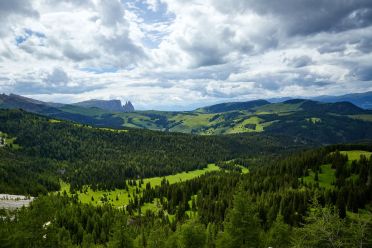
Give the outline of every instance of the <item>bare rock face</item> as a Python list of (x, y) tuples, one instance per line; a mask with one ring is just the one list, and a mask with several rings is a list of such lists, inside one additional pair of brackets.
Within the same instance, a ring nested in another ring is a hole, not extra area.
[(130, 101), (127, 101), (123, 107), (124, 112), (133, 112), (135, 111), (134, 107)]

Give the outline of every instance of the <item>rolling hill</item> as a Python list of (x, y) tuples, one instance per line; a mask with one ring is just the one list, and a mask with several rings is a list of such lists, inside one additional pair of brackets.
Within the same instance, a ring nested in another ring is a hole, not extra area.
[(209, 106), (186, 112), (174, 111), (137, 111), (129, 113), (110, 111), (95, 107), (84, 107), (76, 104), (70, 105), (65, 105), (46, 103), (15, 95), (0, 95), (0, 108), (21, 108), (27, 111), (36, 113), (59, 119), (69, 120), (98, 127), (123, 128), (138, 128), (170, 132), (177, 132), (207, 135), (220, 135), (244, 133), (262, 133), (286, 135), (319, 143), (333, 143), (364, 139), (372, 137), (372, 111), (360, 108), (349, 102), (324, 103), (311, 100), (293, 99), (277, 103), (271, 103), (265, 100), (225, 103)]

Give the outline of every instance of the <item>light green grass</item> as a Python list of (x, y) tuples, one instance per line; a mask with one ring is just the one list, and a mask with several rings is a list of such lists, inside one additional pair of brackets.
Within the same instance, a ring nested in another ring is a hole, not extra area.
[(61, 121), (62, 120), (53, 119), (49, 119), (48, 122), (51, 123), (60, 123)]
[(363, 155), (367, 157), (368, 159), (372, 154), (372, 152), (365, 151), (359, 150), (354, 150), (350, 151), (340, 151), (341, 154), (348, 155), (348, 157), (349, 161), (358, 160), (359, 160), (361, 155)]
[(306, 119), (309, 123), (310, 122), (314, 124), (322, 122), (321, 121), (321, 119), (316, 117), (311, 117), (313, 118), (308, 118)]
[(350, 118), (361, 120), (369, 122), (372, 122), (372, 114), (362, 114), (360, 115), (349, 115)]
[(0, 131), (0, 137), (2, 137), (4, 139), (6, 147), (7, 146), (11, 146), (11, 148), (17, 150), (18, 148), (19, 150), (21, 146), (20, 145), (15, 143), (16, 139), (16, 137), (8, 137), (10, 136), (6, 133)]
[(179, 114), (169, 119), (172, 120), (173, 120), (177, 122), (182, 121), (183, 126), (187, 127), (190, 129), (203, 127), (210, 126), (213, 122), (208, 121), (216, 114), (205, 114), (200, 113), (196, 114)]
[(148, 182), (150, 183), (152, 187), (159, 186), (160, 186), (163, 179), (164, 178), (169, 181), (170, 185), (176, 183), (193, 179), (204, 174), (208, 172), (216, 171), (220, 170), (220, 168), (214, 164), (209, 164), (208, 167), (203, 169), (186, 172), (179, 173), (174, 175), (170, 175), (165, 177), (161, 177), (147, 178), (143, 180), (145, 186)]
[[(329, 164), (324, 164), (326, 165), (321, 165), (321, 173), (318, 174), (318, 182), (320, 187), (322, 187), (330, 189), (334, 188), (334, 185), (331, 184), (335, 181), (335, 170), (331, 168), (331, 165)], [(305, 183), (316, 183), (315, 178), (315, 172), (314, 172), (310, 170), (309, 172), (309, 176), (304, 177), (303, 179)]]
[[(101, 191), (103, 190), (93, 191), (90, 187), (86, 186), (82, 191), (83, 192), (78, 192), (78, 197), (81, 202), (94, 205), (101, 205), (105, 203), (99, 200), (106, 194), (109, 203), (116, 207), (122, 207), (128, 205), (130, 199), (133, 199), (133, 196), (136, 190), (136, 186), (129, 186), (129, 190), (121, 189), (117, 189), (109, 191)], [(163, 177), (159, 177), (149, 178), (143, 179), (143, 184), (141, 188), (137, 186), (140, 192), (145, 188), (148, 181), (152, 187), (160, 186), (161, 182), (164, 178), (169, 181), (170, 185), (176, 183), (193, 179), (206, 173), (220, 170), (220, 168), (213, 164), (209, 164), (208, 167), (203, 169), (180, 173)], [(70, 188), (69, 184), (61, 181), (61, 192), (66, 191), (70, 196), (71, 194), (69, 188)], [(151, 209), (156, 209), (155, 203), (147, 203), (142, 210)], [(139, 185), (139, 179), (135, 182)], [(128, 192), (131, 195), (128, 198)], [(92, 197), (95, 199), (92, 201)], [(115, 200), (117, 196), (118, 200)]]
[(245, 174), (249, 173), (249, 169), (243, 166), (239, 165), (239, 166), (242, 170), (243, 171), (240, 173)]
[[(252, 132), (262, 132), (263, 130), (263, 126), (260, 124), (263, 120), (260, 118), (256, 116), (251, 116), (250, 118), (246, 119), (242, 122), (229, 129), (228, 129), (226, 133), (233, 134), (233, 133)], [(255, 127), (254, 129), (250, 128), (248, 128), (245, 126), (250, 124), (255, 125)]]
[[(321, 165), (321, 173), (318, 174), (318, 179), (319, 186), (330, 189), (334, 188), (333, 183), (335, 180), (335, 170), (331, 168), (331, 164), (327, 164), (325, 165)], [(350, 151), (340, 151), (341, 155), (342, 154), (348, 155), (348, 161), (349, 165), (353, 160), (358, 160), (360, 159), (360, 155), (364, 155), (368, 157), (372, 155), (372, 152), (357, 150), (354, 150)], [(309, 170), (309, 176), (303, 177), (304, 182), (307, 183), (316, 183), (315, 178), (315, 174), (313, 171)], [(356, 180), (357, 176), (358, 175), (352, 175), (346, 180)]]

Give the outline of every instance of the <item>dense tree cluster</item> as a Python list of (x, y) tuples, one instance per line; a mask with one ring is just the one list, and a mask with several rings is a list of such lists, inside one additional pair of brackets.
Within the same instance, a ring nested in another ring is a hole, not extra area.
[(45, 194), (50, 191), (55, 191), (60, 189), (58, 178), (55, 173), (58, 169), (59, 165), (56, 161), (38, 157), (36, 158), (24, 155), (13, 151), (9, 149), (0, 149), (0, 193), (23, 194), (32, 195)]

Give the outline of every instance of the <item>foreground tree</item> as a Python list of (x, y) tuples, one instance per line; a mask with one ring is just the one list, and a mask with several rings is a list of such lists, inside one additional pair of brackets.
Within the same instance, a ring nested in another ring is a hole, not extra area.
[(259, 247), (260, 242), (259, 238), (262, 231), (260, 225), (254, 205), (244, 193), (238, 193), (234, 199), (233, 206), (232, 210), (228, 213), (227, 218), (224, 224), (224, 232), (220, 236), (217, 241), (217, 247), (222, 248), (242, 248)]

